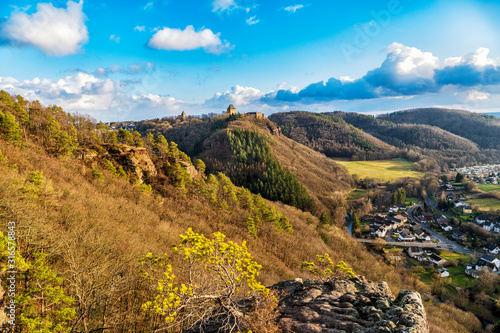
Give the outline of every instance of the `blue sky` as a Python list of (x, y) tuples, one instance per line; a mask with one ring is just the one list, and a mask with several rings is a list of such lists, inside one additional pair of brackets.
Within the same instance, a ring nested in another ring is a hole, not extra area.
[(500, 5), (493, 1), (418, 1), (414, 0), (360, 1), (325, 0), (321, 1), (204, 0), (190, 1), (159, 0), (129, 1), (103, 0), (37, 2), (26, 0), (6, 1), (0, 3), (0, 89), (48, 104), (58, 104), (68, 111), (89, 114), (99, 120), (136, 120), (180, 114), (183, 110), (188, 114), (220, 112), (231, 102), (241, 111), (261, 111), (267, 113), (292, 110), (326, 111), (339, 110), (377, 113), (412, 107), (441, 106), (484, 112), (496, 112), (500, 106), (500, 21)]

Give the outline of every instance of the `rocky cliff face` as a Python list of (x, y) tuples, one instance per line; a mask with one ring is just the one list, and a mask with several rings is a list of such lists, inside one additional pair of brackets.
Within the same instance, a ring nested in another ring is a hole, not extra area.
[(325, 333), (358, 332), (363, 333), (368, 332), (429, 333), (425, 310), (419, 293), (403, 290), (395, 297), (385, 282), (378, 284), (366, 281), (363, 277), (358, 277), (354, 280), (335, 280), (329, 284), (316, 280), (307, 280), (303, 283), (301, 279), (281, 282), (271, 287), (281, 295), (279, 321), (284, 333), (305, 333), (318, 332)]
[[(308, 280), (304, 282), (300, 279), (285, 281), (269, 287), (277, 293), (280, 300), (278, 323), (283, 333), (429, 333), (428, 324), (424, 307), (419, 292), (401, 290), (397, 297), (393, 295), (386, 282), (376, 283), (370, 282), (359, 276), (352, 280), (337, 279), (331, 282), (324, 282), (317, 280)], [(192, 327), (183, 333), (218, 333), (227, 332), (220, 327), (225, 323), (234, 323), (234, 319), (218, 312), (213, 317), (203, 324)], [(250, 300), (241, 302), (243, 315), (249, 305)]]
[(113, 151), (113, 155), (114, 159), (118, 161), (124, 168), (130, 172), (135, 175), (140, 182), (144, 181), (148, 177), (157, 176), (157, 171), (155, 166), (153, 162), (147, 152), (145, 148), (138, 148), (136, 147), (132, 148), (128, 147), (119, 152)]
[(114, 160), (117, 164), (122, 166), (127, 173), (129, 173), (132, 178), (141, 182), (148, 178), (156, 176), (158, 173), (156, 168), (150, 156), (145, 148), (126, 146), (128, 145), (117, 145), (103, 144), (97, 147), (87, 148), (80, 149), (80, 158), (94, 167), (102, 160)]

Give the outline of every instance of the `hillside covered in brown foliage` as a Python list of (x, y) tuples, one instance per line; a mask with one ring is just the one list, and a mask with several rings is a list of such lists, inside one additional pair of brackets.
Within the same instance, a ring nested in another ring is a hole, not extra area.
[[(264, 159), (266, 168), (272, 166), (292, 184), (304, 189), (317, 206), (317, 211), (305, 211), (277, 201), (269, 201), (241, 186), (237, 186), (223, 173), (207, 174), (202, 160), (193, 160), (173, 142), (158, 134), (141, 135), (123, 130), (115, 131), (85, 116), (68, 114), (58, 107), (45, 107), (36, 102), (2, 93), (0, 99), (0, 214), (2, 238), (0, 244), (3, 264), (8, 256), (8, 236), (15, 235), (18, 268), (16, 332), (37, 332), (43, 329), (52, 332), (152, 332), (165, 326), (165, 313), (144, 311), (160, 286), (150, 284), (141, 273), (141, 259), (153, 258), (147, 254), (173, 256), (172, 246), (188, 228), (208, 236), (218, 231), (237, 244), (245, 243), (254, 260), (262, 266), (258, 280), (265, 285), (297, 277), (310, 278), (311, 274), (301, 269), (301, 262), (312, 259), (318, 254), (328, 254), (334, 262), (345, 261), (356, 273), (374, 281), (386, 281), (395, 292), (402, 288), (427, 290), (407, 269), (393, 267), (378, 254), (370, 252), (336, 225), (320, 224), (319, 213), (339, 206), (350, 187), (350, 181), (345, 170), (325, 157), (283, 136), (270, 135), (261, 124), (237, 120), (210, 136), (200, 155), (210, 159), (212, 144), (224, 143), (230, 132), (250, 131), (249, 136), (267, 142), (272, 161)], [(478, 320), (444, 304), (436, 306), (427, 301), (431, 329), (435, 332), (467, 332), (478, 327)], [(234, 144), (221, 151), (228, 160), (214, 154), (216, 161), (227, 163), (221, 169), (231, 171), (231, 164), (241, 153)], [(168, 332), (178, 332), (197, 321), (189, 318)], [(190, 273), (180, 270), (176, 278), (186, 284), (192, 279)], [(209, 275), (198, 274), (199, 284), (209, 284)], [(172, 267), (178, 269), (183, 267), (181, 259), (172, 262)]]

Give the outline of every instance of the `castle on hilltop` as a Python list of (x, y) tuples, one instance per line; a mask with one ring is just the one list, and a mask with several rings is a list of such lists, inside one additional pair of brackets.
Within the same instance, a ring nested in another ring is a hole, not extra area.
[(236, 115), (236, 109), (233, 104), (230, 104), (227, 109), (227, 110), (226, 114), (229, 115)]
[[(264, 119), (265, 117), (265, 115), (263, 113), (259, 112), (248, 112), (243, 114), (245, 118), (246, 117), (258, 119)], [(225, 114), (229, 116), (237, 114), (236, 109), (233, 104), (230, 104), (227, 109), (225, 113)]]

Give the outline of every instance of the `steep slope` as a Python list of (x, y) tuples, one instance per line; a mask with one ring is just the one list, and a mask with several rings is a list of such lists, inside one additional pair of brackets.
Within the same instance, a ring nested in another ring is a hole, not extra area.
[(237, 114), (232, 116), (193, 117), (184, 122), (177, 118), (165, 118), (139, 122), (136, 128), (143, 133), (163, 134), (168, 140), (175, 141), (180, 149), (185, 150), (192, 158), (201, 158), (205, 163), (209, 172), (224, 172), (238, 185), (247, 187), (254, 193), (259, 193), (267, 199), (280, 201), (311, 212), (324, 212), (336, 217), (339, 223), (343, 223), (343, 201), (353, 182), (346, 169), (322, 155), (289, 139), (282, 135), (277, 125), (268, 119), (256, 119)]
[[(44, 270), (19, 271), (22, 283), (16, 285), (18, 295), (36, 296), (22, 299), (17, 308), (32, 325), (44, 325), (44, 331), (51, 331), (57, 323), (58, 331), (91, 332), (95, 331), (130, 332), (152, 332), (160, 327), (165, 318), (159, 315), (149, 315), (142, 310), (142, 305), (154, 297), (153, 288), (144, 279), (139, 261), (150, 253), (159, 254), (166, 253), (188, 227), (205, 234), (221, 231), (231, 240), (240, 243), (246, 240), (249, 251), (262, 266), (260, 280), (267, 285), (299, 276), (310, 279), (311, 274), (300, 269), (301, 261), (310, 260), (317, 254), (328, 253), (334, 262), (345, 260), (357, 273), (375, 281), (385, 280), (394, 291), (403, 288), (428, 290), (403, 269), (390, 266), (378, 255), (370, 253), (343, 230), (334, 226), (320, 225), (318, 219), (310, 214), (280, 203), (270, 203), (240, 187), (236, 187), (223, 175), (202, 176), (202, 164), (196, 162), (197, 171), (186, 154), (160, 136), (139, 138), (123, 131), (114, 132), (88, 118), (69, 115), (57, 107), (45, 108), (35, 102), (19, 103), (22, 98), (9, 96), (6, 104), (0, 95), (0, 229), (7, 236), (9, 222), (15, 222), (16, 246), (20, 257), (33, 263), (39, 252), (44, 254)], [(53, 285), (72, 300), (64, 312), (51, 298), (50, 307), (43, 307), (44, 290), (53, 293)], [(0, 242), (2, 263), (6, 257), (4, 236)], [(250, 225), (248, 216), (259, 217), (261, 224)], [(467, 332), (466, 325), (456, 324), (454, 332)], [(15, 329), (26, 331), (27, 321), (20, 321)], [(280, 227), (285, 216), (292, 230)], [(0, 288), (0, 304), (7, 304)], [(178, 262), (172, 262), (175, 269), (182, 265)], [(188, 279), (187, 275), (180, 274), (179, 279)], [(309, 155), (318, 154), (304, 148)], [(455, 322), (446, 318), (445, 324)], [(0, 271), (3, 282), (5, 272)]]
[[(281, 181), (276, 181), (271, 177), (261, 177), (275, 163), (285, 172), (289, 172), (306, 190), (320, 212), (332, 213), (338, 223), (343, 223), (343, 202), (352, 185), (352, 180), (346, 169), (323, 155), (290, 139), (276, 131), (274, 123), (267, 119), (260, 120), (245, 118), (241, 118), (230, 123), (227, 129), (216, 132), (204, 142), (203, 152), (198, 156), (206, 161), (208, 169), (227, 172), (239, 184), (251, 184), (262, 181), (268, 181), (262, 185), (273, 189), (278, 187)], [(242, 136), (254, 135), (255, 140), (243, 140)], [(231, 139), (237, 134), (237, 139)]]
[(421, 108), (401, 111), (379, 116), (379, 118), (396, 123), (424, 124), (438, 127), (450, 132), (468, 139), (478, 144), (480, 147), (488, 149), (500, 149), (500, 119), (490, 115), (480, 114), (461, 110), (457, 110), (437, 108)]
[(378, 139), (367, 133), (362, 131), (347, 123), (342, 119), (332, 114), (321, 114), (309, 112), (303, 112), (296, 111), (292, 112), (286, 112), (272, 114), (269, 119), (275, 122), (282, 128), (282, 132), (288, 137), (309, 147), (317, 150), (329, 157), (351, 157), (355, 156), (359, 158), (377, 159), (382, 155), (386, 155), (396, 150), (396, 148)]

